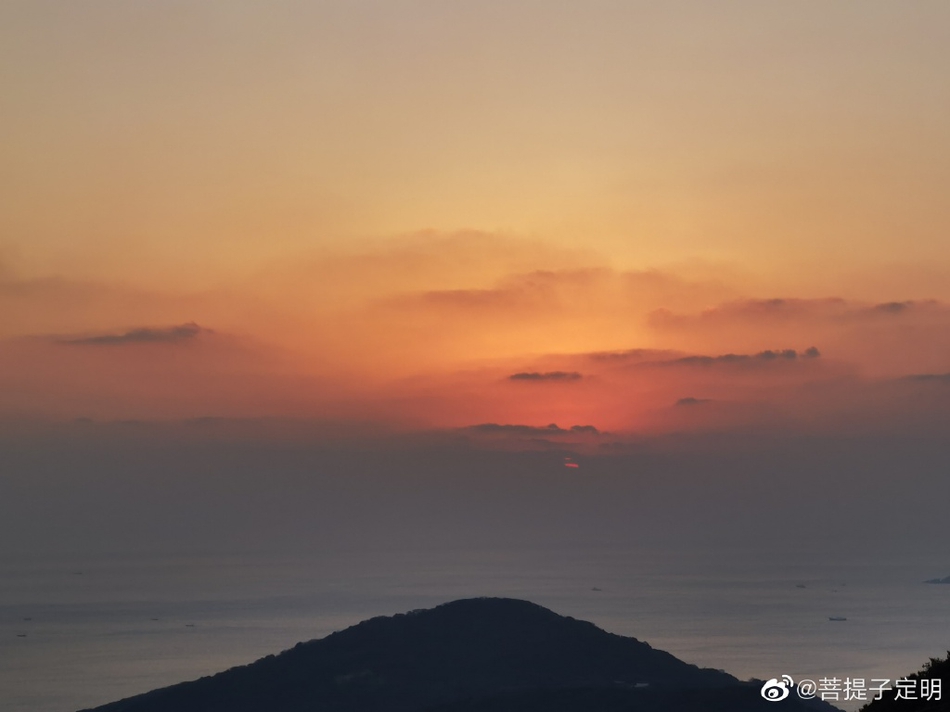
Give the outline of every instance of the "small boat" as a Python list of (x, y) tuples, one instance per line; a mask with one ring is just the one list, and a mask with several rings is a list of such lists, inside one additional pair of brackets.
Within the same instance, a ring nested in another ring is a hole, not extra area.
[(845, 617), (829, 616), (828, 620), (831, 621), (847, 621), (847, 618)]

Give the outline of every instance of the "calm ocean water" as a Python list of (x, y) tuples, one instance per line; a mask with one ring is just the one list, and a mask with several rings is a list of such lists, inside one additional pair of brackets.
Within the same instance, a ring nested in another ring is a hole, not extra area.
[(930, 656), (943, 655), (950, 645), (950, 586), (922, 584), (922, 579), (950, 574), (950, 561), (908, 561), (899, 555), (883, 561), (873, 555), (845, 561), (781, 560), (729, 552), (703, 556), (693, 551), (667, 552), (599, 550), (410, 553), (356, 552), (334, 556), (255, 556), (51, 558), (0, 562), (0, 708), (5, 712), (70, 712), (218, 671), (335, 631), (371, 616), (396, 613), (481, 594), (529, 599), (563, 614), (590, 620), (608, 631), (636, 637), (694, 664), (724, 669), (741, 678), (774, 676), (893, 678), (917, 669)]

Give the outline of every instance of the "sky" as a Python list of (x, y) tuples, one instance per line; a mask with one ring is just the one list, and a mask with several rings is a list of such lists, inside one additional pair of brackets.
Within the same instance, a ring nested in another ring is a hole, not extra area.
[[(8, 486), (42, 481), (44, 438), (112, 456), (118, 424), (133, 421), (215, 448), (251, 427), (256, 442), (374, 443), (385, 452), (445, 452), (557, 452), (566, 457), (615, 457), (648, 443), (668, 454), (685, 441), (732, 456), (758, 442), (804, 438), (825, 465), (856, 442), (891, 443), (895, 453), (925, 452), (920, 471), (938, 476), (950, 409), (950, 8), (944, 2), (606, 2), (353, 0), (330, 2), (10, 1), (0, 5), (0, 428), (6, 448), (25, 454)], [(872, 457), (876, 481), (899, 487), (903, 475)], [(227, 438), (202, 429), (208, 423), (226, 423)]]

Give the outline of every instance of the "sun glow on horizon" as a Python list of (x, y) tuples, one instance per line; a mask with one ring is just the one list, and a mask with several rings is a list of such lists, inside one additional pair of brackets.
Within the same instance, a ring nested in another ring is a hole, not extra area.
[(2, 102), (4, 185), (0, 205), (0, 415), (98, 418), (297, 417), (449, 428), (489, 423), (542, 427), (552, 422), (617, 430), (664, 431), (771, 423), (791, 428), (874, 422), (943, 412), (942, 374), (950, 373), (950, 248), (946, 194), (950, 147), (947, 123), (948, 11), (944, 6), (803, 7), (743, 3), (727, 9), (692, 2), (689, 12), (633, 5), (541, 7), (535, 0), (465, 7), (371, 0), (363, 12), (346, 4), (114, 4), (105, 0), (47, 11), (43, 2), (0, 8), (0, 61), (12, 78)]

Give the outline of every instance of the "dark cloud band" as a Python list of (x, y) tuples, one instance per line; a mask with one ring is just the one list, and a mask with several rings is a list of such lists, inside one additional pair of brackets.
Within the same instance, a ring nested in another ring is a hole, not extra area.
[(578, 372), (556, 371), (550, 372), (521, 372), (510, 375), (508, 379), (514, 381), (522, 381), (535, 382), (552, 381), (556, 382), (573, 381), (581, 380), (583, 378), (582, 374)]
[(193, 322), (184, 324), (170, 327), (160, 328), (141, 327), (117, 334), (110, 334), (68, 339), (63, 340), (63, 343), (78, 345), (103, 346), (117, 346), (131, 344), (170, 344), (185, 342), (192, 340), (204, 333), (213, 333), (209, 330)]

